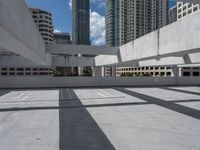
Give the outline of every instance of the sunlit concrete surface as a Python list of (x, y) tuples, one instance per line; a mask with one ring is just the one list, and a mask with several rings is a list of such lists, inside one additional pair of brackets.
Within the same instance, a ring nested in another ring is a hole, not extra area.
[(70, 88), (54, 89), (38, 89), (0, 90), (0, 150), (170, 150), (200, 150), (200, 87), (152, 87), (140, 88), (136, 87), (130, 88), (79, 88), (74, 89)]

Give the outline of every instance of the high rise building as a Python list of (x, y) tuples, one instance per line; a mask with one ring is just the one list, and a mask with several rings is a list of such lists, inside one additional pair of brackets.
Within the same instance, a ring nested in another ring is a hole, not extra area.
[(158, 0), (114, 0), (116, 1), (110, 0), (106, 0), (106, 44), (110, 46), (117, 46), (122, 45), (126, 43), (142, 36), (157, 29), (166, 25), (167, 25), (168, 21), (168, 1)]
[(71, 44), (70, 37), (69, 33), (65, 33), (61, 32), (62, 33), (54, 33), (54, 37), (56, 45), (57, 44)]
[(199, 4), (195, 4), (182, 2), (177, 2), (177, 20), (179, 20), (187, 16), (188, 15), (189, 15), (198, 11), (200, 11), (200, 6)]
[(43, 39), (46, 44), (50, 43), (54, 43), (53, 27), (52, 24), (52, 17), (51, 13), (48, 12), (43, 10), (33, 8), (29, 8), (29, 9), (32, 14), (33, 19), (36, 24), (37, 28), (38, 28), (40, 33), (43, 38)]
[[(72, 0), (72, 44), (85, 45), (89, 45), (91, 44), (90, 39), (90, 0)], [(87, 69), (87, 67), (75, 67), (74, 70), (77, 70), (79, 76), (80, 75), (84, 75), (84, 71), (85, 73)], [(80, 57), (81, 57), (81, 55), (77, 55)], [(87, 56), (86, 54), (85, 56)]]
[(72, 29), (73, 27), (72, 36), (72, 42), (73, 44), (90, 45), (90, 0), (72, 0)]

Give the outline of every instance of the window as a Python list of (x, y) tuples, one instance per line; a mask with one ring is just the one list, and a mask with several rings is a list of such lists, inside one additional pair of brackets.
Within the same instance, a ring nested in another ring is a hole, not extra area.
[(167, 72), (167, 76), (171, 76), (171, 72)]
[(37, 68), (33, 68), (33, 71), (37, 71), (39, 69)]
[(0, 70), (4, 71), (7, 71), (7, 68), (3, 68)]
[(31, 75), (31, 73), (29, 72), (27, 72), (26, 75)]
[(17, 68), (17, 71), (24, 71), (24, 68)]
[(22, 72), (17, 72), (17, 75), (24, 75), (24, 73)]
[(33, 75), (38, 75), (38, 73), (37, 72), (33, 72)]
[(198, 72), (193, 72), (193, 76), (199, 76), (200, 73)]
[(10, 72), (9, 75), (15, 75), (15, 73), (14, 72)]
[(16, 69), (14, 68), (9, 68), (10, 71), (14, 71)]
[(183, 72), (183, 76), (190, 76), (190, 72)]
[(29, 71), (31, 70), (31, 68), (27, 68), (24, 70)]
[(4, 72), (0, 75), (4, 76), (7, 76), (7, 72)]
[(197, 6), (193, 8), (193, 10), (194, 12), (198, 10), (198, 7)]

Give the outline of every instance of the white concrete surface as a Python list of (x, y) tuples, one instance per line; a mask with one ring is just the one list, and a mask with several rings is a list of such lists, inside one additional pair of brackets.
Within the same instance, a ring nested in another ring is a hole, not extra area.
[[(200, 150), (200, 118), (199, 114), (200, 110), (200, 87), (196, 86), (190, 87), (181, 87), (127, 88), (86, 88), (82, 89), (78, 88), (74, 89), (69, 88), (57, 89), (48, 89), (0, 90), (0, 149), (3, 150), (78, 150), (154, 150)], [(192, 112), (187, 114), (186, 111)]]

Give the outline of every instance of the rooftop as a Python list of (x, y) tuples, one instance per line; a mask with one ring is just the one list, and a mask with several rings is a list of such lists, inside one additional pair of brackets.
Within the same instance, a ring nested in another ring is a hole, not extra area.
[(41, 89), (32, 89), (0, 90), (0, 150), (11, 150), (15, 149), (24, 150), (90, 150), (153, 150), (159, 149), (166, 150), (200, 150), (200, 143), (199, 139), (200, 135), (200, 86), (184, 87), (164, 87), (143, 87), (115, 88), (81, 88)]

